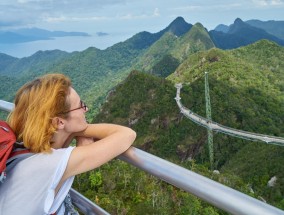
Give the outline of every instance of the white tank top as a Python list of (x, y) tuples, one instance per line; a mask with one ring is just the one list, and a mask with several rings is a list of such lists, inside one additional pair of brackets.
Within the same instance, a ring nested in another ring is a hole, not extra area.
[(0, 215), (43, 215), (55, 213), (57, 210), (57, 215), (64, 214), (65, 211), (63, 202), (73, 183), (74, 177), (71, 177), (64, 182), (61, 188), (55, 197), (55, 190), (64, 173), (71, 153), (74, 147), (70, 147), (63, 149), (53, 149), (51, 154), (41, 153), (35, 154), (21, 161), (13, 168), (7, 172), (7, 177), (3, 184), (0, 184)]

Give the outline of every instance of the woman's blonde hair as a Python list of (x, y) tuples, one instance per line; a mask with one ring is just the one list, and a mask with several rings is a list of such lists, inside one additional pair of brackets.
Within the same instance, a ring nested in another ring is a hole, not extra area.
[(30, 149), (30, 151), (35, 153), (42, 152), (50, 152), (51, 148), (51, 138), (58, 128), (52, 122), (53, 117), (59, 117), (66, 118), (68, 114), (63, 114), (68, 111), (70, 107), (67, 97), (70, 92), (71, 82), (69, 78), (61, 74), (47, 74), (23, 85), (18, 91), (15, 98), (15, 107), (8, 117), (8, 123), (15, 132), (18, 141), (23, 141), (26, 148)]

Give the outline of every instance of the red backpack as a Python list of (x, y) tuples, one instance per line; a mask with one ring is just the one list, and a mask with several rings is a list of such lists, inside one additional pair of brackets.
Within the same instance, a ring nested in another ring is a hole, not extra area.
[[(8, 124), (4, 121), (0, 121), (0, 182), (2, 182), (3, 183), (6, 177), (6, 171), (5, 173), (6, 168), (10, 168), (14, 167), (17, 163), (23, 159), (33, 155), (33, 153), (30, 153), (28, 149), (24, 148), (23, 144), (21, 143), (17, 143), (16, 141), (16, 137), (13, 131)], [(65, 199), (64, 203), (67, 211), (72, 212), (74, 212), (71, 214), (77, 214), (72, 204), (71, 199), (69, 194), (68, 194)], [(56, 215), (56, 213), (55, 213), (51, 215)]]
[[(12, 163), (12, 161), (16, 160), (17, 157), (22, 154), (32, 154), (26, 149), (13, 150), (16, 142), (16, 137), (13, 131), (8, 124), (4, 121), (0, 121), (0, 183), (4, 181), (6, 177), (6, 173), (5, 171), (7, 167), (8, 163)], [(13, 162), (14, 165), (17, 162)]]

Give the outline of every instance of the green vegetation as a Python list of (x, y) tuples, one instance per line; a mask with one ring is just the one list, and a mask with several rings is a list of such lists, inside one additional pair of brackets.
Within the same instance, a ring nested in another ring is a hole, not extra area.
[[(100, 113), (95, 117), (94, 122), (112, 122), (130, 126), (139, 133), (135, 146), (163, 158), (190, 169), (190, 164), (200, 167), (193, 170), (210, 177), (208, 153), (207, 144), (206, 129), (195, 124), (181, 115), (174, 100), (176, 90), (173, 84), (178, 82), (189, 83), (183, 87), (181, 97), (184, 105), (200, 115), (205, 116), (204, 71), (208, 71), (213, 120), (224, 125), (243, 130), (271, 135), (284, 136), (283, 129), (283, 89), (280, 88), (282, 79), (277, 76), (284, 73), (282, 63), (276, 60), (277, 56), (282, 56), (284, 50), (273, 43), (266, 41), (261, 41), (253, 45), (230, 51), (215, 49), (190, 55), (167, 80), (136, 71), (132, 72), (124, 82), (116, 87), (110, 94)], [(284, 151), (282, 147), (244, 140), (218, 133), (214, 133), (215, 166), (222, 173), (214, 179), (257, 198), (264, 199), (269, 203), (283, 209), (284, 177), (283, 159)], [(268, 188), (267, 183), (274, 175), (278, 178), (276, 185)], [(174, 199), (168, 198), (168, 204), (176, 203)], [(175, 213), (174, 209), (170, 211), (170, 205), (166, 214)], [(135, 174), (131, 178), (130, 184), (135, 182)], [(170, 194), (166, 193), (161, 194), (161, 199)], [(198, 208), (198, 204), (194, 204), (191, 209)], [(152, 182), (149, 178), (144, 186)], [(214, 209), (217, 214), (225, 213)], [(202, 205), (203, 211), (208, 206)], [(254, 56), (258, 49), (259, 55)], [(149, 193), (154, 192), (150, 188)], [(116, 197), (109, 201), (115, 201)], [(149, 212), (150, 215), (156, 212)]]
[[(215, 208), (192, 195), (180, 190), (145, 173), (134, 167), (130, 166), (125, 162), (114, 160), (94, 171), (76, 177), (74, 186), (87, 197), (106, 210), (111, 214), (162, 214), (184, 214), (189, 215), (205, 214), (210, 215), (227, 214)], [(187, 162), (188, 168), (198, 169), (200, 167), (192, 162)], [(211, 177), (215, 177), (213, 174)]]
[(214, 45), (208, 33), (203, 26), (199, 23), (197, 23), (187, 32), (179, 37), (172, 32), (167, 32), (156, 42), (140, 57), (138, 62), (131, 68), (137, 70), (164, 77), (168, 76), (171, 73), (173, 73), (180, 63), (184, 61), (190, 54), (195, 53), (202, 50), (207, 50), (215, 46)]
[[(225, 51), (215, 48), (207, 32), (201, 24), (196, 24), (187, 32), (175, 29), (178, 34), (168, 29), (155, 35), (143, 31), (126, 41), (115, 45), (105, 50), (90, 48), (82, 52), (67, 53), (58, 51), (50, 52), (39, 52), (29, 58), (18, 59), (0, 55), (0, 62), (5, 66), (0, 69), (0, 99), (12, 101), (16, 91), (23, 83), (47, 72), (58, 72), (66, 74), (72, 79), (75, 88), (91, 108), (87, 116), (89, 121), (97, 122), (112, 122), (132, 127), (139, 134), (134, 146), (213, 179), (256, 198), (265, 199), (268, 203), (284, 209), (283, 197), (284, 193), (284, 147), (269, 145), (259, 142), (252, 142), (214, 132), (215, 169), (219, 170), (222, 174), (216, 175), (211, 172), (209, 164), (206, 129), (192, 122), (181, 114), (174, 99), (176, 91), (174, 84), (180, 82), (184, 83), (181, 94), (183, 104), (197, 114), (205, 117), (204, 72), (208, 71), (212, 112), (212, 119), (221, 124), (234, 128), (253, 132), (284, 137), (283, 123), (284, 115), (284, 65), (283, 60), (284, 48), (266, 40), (233, 50)], [(92, 200), (96, 202), (112, 214), (227, 214), (195, 197), (169, 185), (123, 162), (115, 160), (94, 171), (76, 177), (75, 188)], [(278, 177), (274, 187), (267, 187), (267, 181), (274, 176)], [(7, 114), (0, 112), (0, 118), (5, 118)]]

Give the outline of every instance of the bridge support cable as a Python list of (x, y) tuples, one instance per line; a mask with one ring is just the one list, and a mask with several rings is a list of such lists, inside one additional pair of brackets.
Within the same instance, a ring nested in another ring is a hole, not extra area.
[(275, 145), (284, 146), (284, 139), (283, 137), (279, 137), (261, 134), (250, 132), (245, 131), (232, 128), (219, 124), (211, 120), (209, 120), (193, 112), (187, 108), (183, 106), (181, 102), (180, 93), (182, 86), (181, 82), (180, 84), (175, 85), (177, 89), (176, 95), (175, 99), (180, 110), (187, 118), (200, 125), (208, 129), (208, 128), (214, 131), (223, 133), (229, 135), (248, 140), (255, 141), (261, 141), (266, 143)]
[[(205, 201), (223, 210), (235, 215), (259, 214), (274, 215), (284, 215), (284, 211), (242, 193), (212, 180), (196, 173), (165, 160), (133, 147), (130, 147), (127, 151), (118, 157), (119, 159), (128, 163), (168, 183), (196, 196)], [(95, 204), (81, 195), (76, 191), (72, 189), (71, 194), (72, 201), (74, 201), (74, 205), (80, 209), (87, 215), (91, 215), (95, 214), (102, 215), (107, 215), (108, 213), (101, 209)], [(6, 110), (7, 106), (7, 103), (0, 100), (0, 110)], [(14, 106), (11, 102), (8, 108), (10, 112)]]
[[(205, 72), (205, 92), (206, 110), (206, 116), (207, 120), (212, 121), (211, 110), (210, 94), (209, 91), (208, 73), (209, 72)], [(211, 168), (212, 171), (214, 167), (214, 153), (213, 136), (213, 132), (211, 128), (207, 128), (207, 132), (208, 138), (207, 136), (208, 145), (209, 157)]]

